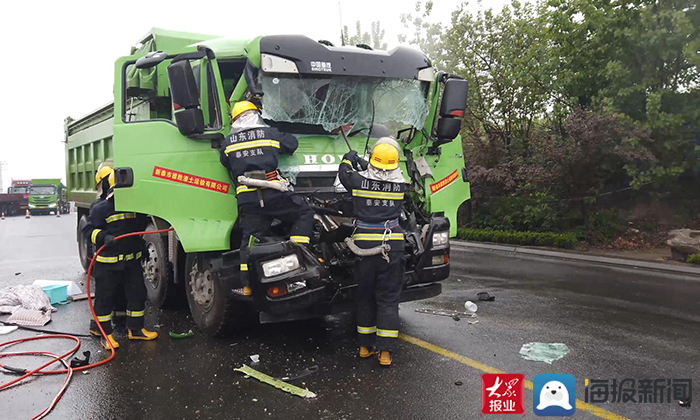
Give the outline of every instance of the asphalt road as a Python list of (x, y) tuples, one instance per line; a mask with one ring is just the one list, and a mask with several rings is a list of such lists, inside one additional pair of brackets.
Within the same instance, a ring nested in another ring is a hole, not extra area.
[[(146, 320), (162, 334), (157, 341), (129, 343), (120, 331), (117, 336), (123, 344), (114, 362), (74, 376), (66, 394), (47, 418), (62, 419), (206, 419), (213, 418), (242, 419), (263, 418), (280, 419), (480, 419), (482, 372), (493, 370), (524, 374), (527, 381), (542, 373), (571, 373), (577, 380), (577, 399), (584, 400), (584, 379), (693, 379), (696, 385), (694, 407), (687, 409), (673, 403), (609, 403), (579, 408), (572, 418), (644, 419), (677, 418), (700, 418), (698, 386), (700, 378), (700, 278), (695, 277), (464, 248), (453, 244), (451, 277), (443, 283), (443, 294), (435, 298), (401, 305), (402, 332), (408, 337), (401, 341), (392, 369), (381, 369), (375, 360), (357, 360), (354, 339), (355, 324), (349, 314), (317, 320), (258, 326), (236, 336), (214, 340), (198, 333), (186, 309), (175, 311), (148, 310)], [(0, 222), (0, 285), (29, 284), (36, 279), (84, 280), (76, 255), (74, 214), (60, 217), (9, 218)], [(32, 417), (46, 407), (62, 384), (63, 377), (45, 375), (0, 392), (0, 418), (23, 419)], [(320, 370), (294, 383), (318, 394), (316, 399), (305, 400), (282, 392), (232, 370), (259, 354), (260, 362), (252, 367), (274, 376), (294, 375), (315, 364)], [(86, 301), (59, 306), (47, 328), (85, 333), (89, 316)], [(522, 345), (529, 342), (566, 343), (571, 353), (552, 364), (523, 360), (518, 353)], [(479, 304), (477, 323), (414, 312), (419, 308), (460, 310), (468, 299)], [(66, 351), (71, 343), (59, 341), (13, 345), (12, 350)], [(196, 337), (182, 341), (169, 338), (167, 331), (182, 332), (193, 328)], [(39, 357), (12, 358), (12, 366), (38, 366)], [(85, 338), (82, 348), (105, 358), (95, 339)], [(525, 417), (534, 419), (531, 390), (525, 390)], [(487, 291), (497, 296), (494, 302), (476, 302), (476, 292)], [(24, 330), (1, 336), (0, 341), (36, 335)], [(14, 378), (0, 373), (0, 383)], [(491, 416), (490, 418), (522, 418), (518, 416)]]

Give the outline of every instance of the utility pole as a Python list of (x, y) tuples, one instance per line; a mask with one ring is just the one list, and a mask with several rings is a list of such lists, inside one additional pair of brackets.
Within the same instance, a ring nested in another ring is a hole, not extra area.
[(0, 161), (0, 192), (4, 192), (3, 176), (3, 172), (7, 165), (8, 164), (4, 161)]

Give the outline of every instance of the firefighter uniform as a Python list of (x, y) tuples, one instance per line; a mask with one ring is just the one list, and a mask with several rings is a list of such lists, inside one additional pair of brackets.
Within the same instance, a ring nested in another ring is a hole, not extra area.
[(354, 170), (362, 161), (354, 151), (344, 156), (339, 168), (339, 180), (352, 195), (355, 223), (355, 230), (351, 238), (359, 248), (368, 249), (385, 244), (391, 245), (387, 256), (379, 255), (359, 258), (354, 267), (354, 275), (358, 285), (357, 331), (359, 344), (361, 348), (361, 357), (369, 357), (365, 350), (374, 346), (381, 352), (385, 351), (389, 352), (395, 350), (399, 329), (399, 320), (398, 309), (400, 294), (404, 284), (404, 233), (399, 222), (406, 185), (398, 168), (392, 179), (374, 179), (368, 170), (360, 172)]
[(114, 200), (112, 196), (108, 199), (99, 201), (91, 208), (87, 223), (82, 230), (83, 235), (98, 247), (107, 244), (104, 250), (97, 256), (93, 270), (96, 281), (96, 296), (94, 308), (99, 322), (107, 335), (111, 337), (113, 311), (122, 287), (126, 296), (126, 325), (129, 330), (129, 339), (153, 339), (158, 334), (149, 332), (144, 329), (144, 312), (147, 293), (140, 261), (144, 255), (144, 243), (140, 235), (114, 241), (114, 237), (133, 232), (144, 231), (148, 223), (147, 217), (141, 214), (115, 211)]
[[(115, 292), (114, 301), (115, 302), (113, 310), (112, 322), (114, 326), (118, 326), (123, 328), (126, 324), (126, 316), (127, 300), (124, 287), (118, 287)], [(89, 325), (89, 330), (90, 334), (100, 337), (101, 335), (95, 321), (91, 317)], [(90, 212), (92, 208), (100, 202), (104, 200), (108, 193), (109, 192), (105, 189), (101, 195), (100, 199), (91, 205)], [(93, 254), (97, 249), (93, 243)]]
[(290, 240), (308, 246), (313, 228), (313, 211), (301, 197), (291, 192), (283, 192), (268, 188), (259, 188), (238, 184), (238, 176), (255, 177), (271, 182), (282, 182), (283, 180), (278, 170), (278, 154), (293, 154), (299, 143), (293, 135), (282, 132), (265, 124), (254, 105), (244, 101), (236, 104), (232, 112), (234, 120), (231, 132), (220, 147), (220, 161), (228, 170), (236, 187), (236, 193), (238, 204), (238, 223), (242, 231), (242, 240), (240, 248), (240, 267), (243, 286), (249, 286), (247, 264), (251, 240), (262, 236), (269, 228), (274, 219), (292, 223)]

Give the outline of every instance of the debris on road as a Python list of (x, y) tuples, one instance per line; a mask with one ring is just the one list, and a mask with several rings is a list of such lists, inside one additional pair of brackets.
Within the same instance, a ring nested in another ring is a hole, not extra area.
[(194, 336), (194, 332), (191, 330), (187, 331), (189, 332), (183, 333), (175, 333), (171, 331), (169, 333), (170, 337), (176, 339), (180, 339), (189, 338)]
[[(69, 296), (69, 300), (74, 301), (79, 301), (87, 299), (87, 294), (85, 293), (81, 293), (83, 294), (72, 295), (74, 296)], [(93, 299), (94, 299), (94, 292), (89, 296)]]
[(474, 314), (476, 313), (478, 309), (477, 305), (470, 301), (466, 301), (464, 305), (466, 310), (468, 311), (466, 312), (470, 314)]
[(268, 375), (258, 371), (244, 364), (242, 367), (233, 369), (235, 371), (240, 372), (246, 375), (245, 378), (252, 377), (262, 382), (288, 393), (304, 398), (315, 398), (317, 395), (307, 389), (301, 388), (296, 386), (274, 378)]
[(51, 319), (50, 311), (33, 310), (22, 308), (20, 308), (15, 310), (7, 320), (7, 322), (23, 326), (45, 326)]
[(314, 365), (307, 368), (305, 369), (300, 373), (294, 376), (289, 376), (278, 378), (274, 378), (287, 382), (296, 380), (307, 376), (318, 371), (319, 369), (318, 365)]
[(495, 300), (495, 296), (490, 294), (487, 292), (479, 292), (481, 293), (477, 293), (477, 298), (481, 301), (493, 301)]
[(31, 284), (39, 287), (56, 286), (66, 286), (66, 291), (68, 296), (72, 296), (79, 295), (83, 294), (81, 289), (77, 285), (74, 281), (51, 280), (36, 280)]
[(463, 384), (463, 382), (461, 381), (456, 381), (455, 384), (457, 386), (462, 386)]
[(684, 408), (689, 408), (691, 407), (691, 403), (690, 398), (686, 398), (685, 400), (679, 400), (679, 405)]
[(454, 315), (456, 316), (453, 316), (453, 320), (458, 321), (462, 320), (461, 319), (458, 315)]
[(569, 353), (569, 347), (562, 343), (545, 343), (531, 342), (523, 345), (519, 352), (522, 358), (527, 360), (543, 362), (550, 364), (554, 361), (559, 360)]
[(0, 326), (0, 335), (3, 335), (8, 334), (18, 329), (18, 326)]
[(415, 312), (429, 314), (434, 315), (447, 316), (452, 318), (457, 317), (469, 317), (473, 318), (477, 316), (476, 314), (472, 313), (458, 311), (448, 310), (436, 310), (424, 308), (415, 309)]
[[(35, 312), (39, 315), (44, 315), (48, 314), (48, 319), (42, 325), (49, 321), (51, 312), (55, 312), (58, 310), (52, 306), (49, 298), (40, 287), (32, 285), (30, 286), (19, 285), (15, 286), (8, 286), (0, 289), (0, 313), (9, 313), (14, 315), (18, 310), (23, 309), (28, 311)], [(12, 321), (8, 319), (7, 321), (19, 324), (23, 323)]]
[(254, 354), (249, 356), (252, 362), (255, 363), (259, 363), (260, 358), (258, 354)]

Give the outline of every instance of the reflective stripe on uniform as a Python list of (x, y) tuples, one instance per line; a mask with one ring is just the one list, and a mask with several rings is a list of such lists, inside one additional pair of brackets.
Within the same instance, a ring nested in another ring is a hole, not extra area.
[(103, 230), (101, 229), (94, 229), (91, 235), (91, 240), (93, 244), (97, 244), (97, 235)]
[(108, 322), (112, 320), (112, 313), (110, 313), (110, 314), (102, 316), (97, 316), (98, 323), (99, 322)]
[(389, 235), (364, 233), (358, 234), (354, 234), (352, 237), (353, 240), (358, 241), (372, 241), (393, 240), (404, 240), (404, 234), (400, 232), (396, 233), (397, 232), (393, 232)]
[(136, 214), (134, 213), (120, 213), (109, 216), (105, 219), (106, 223), (111, 223), (116, 221), (128, 219), (132, 219), (136, 218)]
[(240, 264), (240, 271), (248, 271), (248, 265), (246, 264)]
[(243, 185), (236, 187), (236, 194), (239, 194), (245, 192), (252, 192), (257, 190), (257, 188), (249, 187), (246, 185)]
[(353, 189), (352, 196), (357, 197), (370, 198), (377, 199), (381, 199), (402, 200), (404, 197), (404, 193), (398, 192), (391, 192), (371, 191), (367, 190)]
[(127, 310), (126, 313), (127, 316), (132, 317), (143, 317), (144, 315), (144, 310), (140, 311), (131, 311)]
[(347, 164), (352, 166), (352, 162), (351, 161), (347, 159), (343, 159), (341, 162), (341, 164)]
[(117, 263), (119, 260), (119, 256), (109, 257), (99, 255), (96, 257), (96, 261), (98, 262), (105, 263)]
[(247, 149), (261, 147), (267, 147), (280, 148), (280, 144), (279, 141), (266, 139), (264, 140), (260, 140), (250, 141), (232, 144), (226, 147), (225, 152), (226, 156), (227, 155), (232, 152)]
[(400, 331), (396, 330), (391, 330), (377, 329), (376, 334), (380, 337), (397, 338)]
[(358, 325), (357, 328), (357, 332), (361, 334), (374, 334), (377, 330), (376, 326), (368, 327), (363, 327)]
[(142, 257), (142, 252), (140, 251), (135, 254), (135, 257), (133, 253), (123, 255), (125, 254), (121, 254), (117, 256), (110, 256), (110, 257), (98, 255), (96, 259), (97, 262), (106, 263), (116, 263), (120, 261), (129, 261), (134, 259), (134, 258), (138, 259)]
[(127, 315), (126, 311), (115, 311), (114, 314), (114, 316), (119, 317), (123, 317)]
[(310, 242), (310, 238), (307, 236), (290, 236), (290, 240), (296, 243), (309, 244)]

